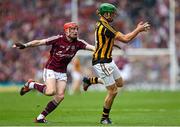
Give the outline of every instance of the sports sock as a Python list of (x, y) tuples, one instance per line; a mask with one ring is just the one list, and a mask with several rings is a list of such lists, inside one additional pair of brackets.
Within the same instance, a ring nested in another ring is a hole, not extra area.
[(91, 77), (90, 79), (89, 77), (90, 84), (97, 84), (98, 82), (98, 77)]
[(34, 82), (30, 82), (29, 84), (29, 88), (32, 89), (34, 89)]
[(103, 111), (102, 118), (108, 118), (109, 117), (109, 113), (111, 109), (106, 109), (104, 106)]
[(45, 93), (46, 87), (46, 85), (34, 82), (34, 89), (35, 89), (42, 93)]
[(41, 114), (45, 117), (55, 109), (56, 109), (56, 107), (60, 104), (58, 103), (54, 100), (53, 100), (49, 102), (46, 107)]

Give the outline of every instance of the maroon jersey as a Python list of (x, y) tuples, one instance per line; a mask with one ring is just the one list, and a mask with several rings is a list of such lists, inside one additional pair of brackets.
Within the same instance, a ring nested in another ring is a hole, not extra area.
[(45, 66), (45, 68), (53, 70), (57, 72), (59, 72), (66, 73), (67, 67), (67, 66), (75, 55), (77, 51), (81, 49), (85, 49), (86, 45), (87, 44), (83, 43), (83, 40), (74, 40), (73, 42), (69, 42), (65, 36), (66, 35), (59, 35), (51, 37), (47, 39), (46, 40), (46, 45), (52, 45), (52, 47), (50, 53), (50, 57)]

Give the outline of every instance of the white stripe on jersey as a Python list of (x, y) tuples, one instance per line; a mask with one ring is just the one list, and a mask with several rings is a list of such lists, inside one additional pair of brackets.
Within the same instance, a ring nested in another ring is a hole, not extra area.
[(61, 35), (56, 35), (58, 36), (53, 36), (46, 39), (44, 40), (47, 42), (55, 40), (63, 36)]
[(77, 40), (82, 42), (87, 45), (88, 44), (85, 40), (81, 39), (78, 38)]
[(96, 37), (97, 31), (95, 31), (95, 49), (97, 46), (97, 35)]

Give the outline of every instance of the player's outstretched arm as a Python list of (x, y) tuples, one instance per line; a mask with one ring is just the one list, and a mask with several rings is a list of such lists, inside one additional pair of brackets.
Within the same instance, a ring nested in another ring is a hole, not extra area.
[(145, 32), (149, 30), (150, 29), (150, 25), (147, 21), (146, 23), (140, 22), (135, 29), (131, 32), (127, 34), (123, 34), (120, 32), (117, 33), (115, 39), (122, 42), (127, 43), (133, 39), (141, 32)]
[(88, 44), (86, 44), (86, 50), (89, 50), (94, 52), (95, 50), (95, 46)]
[(18, 42), (13, 44), (13, 48), (15, 48), (22, 49), (30, 47), (34, 47), (42, 45), (45, 45), (46, 43), (46, 39), (41, 39), (43, 40), (37, 40), (31, 41), (27, 43), (23, 44), (25, 43), (22, 43)]
[(93, 51), (94, 53), (95, 49), (95, 46), (89, 44), (85, 41), (81, 39), (78, 40), (81, 40), (85, 45), (86, 43), (86, 48), (84, 49), (91, 51)]

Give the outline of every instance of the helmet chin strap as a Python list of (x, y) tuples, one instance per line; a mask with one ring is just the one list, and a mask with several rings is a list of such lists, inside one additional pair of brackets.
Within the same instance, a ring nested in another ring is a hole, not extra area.
[(108, 22), (112, 22), (113, 21), (108, 19), (111, 19), (109, 18), (113, 19), (111, 18), (111, 14), (109, 13), (107, 13), (107, 17), (106, 18), (103, 14), (103, 16)]

